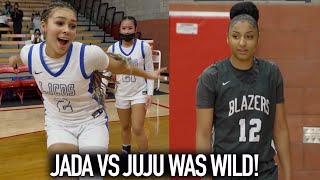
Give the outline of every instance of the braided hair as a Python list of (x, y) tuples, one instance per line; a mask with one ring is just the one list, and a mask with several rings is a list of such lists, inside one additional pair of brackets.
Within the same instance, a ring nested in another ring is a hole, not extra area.
[[(104, 107), (104, 102), (106, 99), (109, 93), (115, 94), (115, 89), (110, 88), (109, 86), (102, 81), (103, 78), (107, 80), (108, 82), (112, 82), (116, 84), (118, 83), (115, 79), (109, 76), (106, 76), (103, 71), (101, 71), (95, 70), (91, 75), (92, 84), (93, 88), (93, 99), (97, 100), (98, 103)], [(131, 60), (131, 58), (127, 58), (121, 55), (107, 52), (107, 55), (112, 58), (128, 65)]]
[(69, 4), (65, 2), (61, 1), (58, 2), (54, 2), (49, 5), (41, 14), (41, 21), (47, 22), (48, 18), (52, 15), (54, 9), (55, 10), (57, 8), (66, 8), (72, 10), (76, 16), (76, 10)]

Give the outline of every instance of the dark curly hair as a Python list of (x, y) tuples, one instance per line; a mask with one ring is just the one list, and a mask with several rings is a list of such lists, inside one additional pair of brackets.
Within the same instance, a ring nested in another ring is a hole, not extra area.
[(258, 28), (259, 12), (259, 11), (255, 4), (251, 2), (247, 1), (245, 2), (240, 2), (234, 5), (230, 10), (230, 17), (231, 21), (229, 27), (229, 29), (235, 24), (239, 21), (247, 21), (250, 23), (259, 30)]

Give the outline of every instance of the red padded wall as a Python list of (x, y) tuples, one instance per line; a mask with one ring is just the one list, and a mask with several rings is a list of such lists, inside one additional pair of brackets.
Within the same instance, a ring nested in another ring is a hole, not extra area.
[[(195, 93), (197, 78), (205, 68), (217, 60), (228, 56), (229, 52), (229, 49), (226, 42), (226, 34), (229, 22), (229, 18), (225, 17), (182, 17), (170, 16), (169, 22), (170, 26), (170, 63), (170, 142), (169, 144), (171, 152), (194, 152), (195, 146), (195, 127), (196, 123), (195, 104)], [(176, 34), (176, 23), (193, 23), (198, 24), (198, 34)]]

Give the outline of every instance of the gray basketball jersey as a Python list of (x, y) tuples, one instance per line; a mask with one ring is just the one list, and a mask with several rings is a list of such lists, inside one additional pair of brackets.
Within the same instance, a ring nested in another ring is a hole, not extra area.
[[(240, 154), (259, 154), (259, 161), (268, 161), (272, 159), (275, 153), (273, 142), (273, 128), (275, 116), (276, 103), (283, 102), (283, 95), (282, 78), (277, 66), (269, 62), (259, 59), (254, 60), (253, 70), (245, 72), (240, 72), (233, 67), (229, 59), (226, 59), (211, 66), (205, 71), (214, 71), (214, 82), (212, 91), (215, 93), (212, 96), (214, 112), (213, 143), (213, 152), (223, 154), (227, 153)], [(241, 79), (239, 75), (253, 72), (255, 69), (257, 73), (249, 77), (254, 80), (248, 81), (248, 76)], [(197, 97), (197, 105), (201, 107), (201, 101)]]

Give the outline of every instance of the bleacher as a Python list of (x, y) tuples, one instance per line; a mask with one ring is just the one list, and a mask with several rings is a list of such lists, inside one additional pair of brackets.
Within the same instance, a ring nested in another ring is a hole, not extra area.
[[(19, 54), (23, 46), (30, 43), (32, 31), (30, 27), (31, 23), (31, 15), (38, 11), (41, 12), (49, 5), (50, 1), (46, 0), (9, 0), (12, 4), (18, 1), (19, 5), (19, 9), (24, 11), (22, 34), (13, 34), (12, 23), (9, 23), (10, 28), (0, 28), (0, 31), (8, 33), (6, 34), (2, 34), (0, 44), (0, 105), (2, 99), (11, 98), (10, 96), (18, 96), (22, 104), (23, 103), (24, 93), (32, 89), (37, 95), (37, 90), (36, 85), (33, 81), (31, 74), (26, 75), (28, 78), (18, 76), (22, 73), (26, 74), (28, 73), (25, 67), (21, 66), (17, 69), (15, 69), (8, 67), (8, 59), (10, 56)], [(86, 44), (94, 44), (100, 46), (104, 51), (117, 40), (113, 37), (118, 37), (118, 31), (119, 23), (125, 12), (117, 12), (115, 7), (109, 7), (109, 3), (101, 3), (101, 0), (65, 0), (77, 10), (77, 20), (78, 18), (77, 34), (75, 40)], [(13, 41), (13, 38), (21, 38), (21, 41)], [(0, 2), (1, 7), (4, 7), (5, 1)]]
[[(101, 0), (65, 0), (70, 4), (77, 10), (78, 25), (77, 29), (77, 33), (79, 33), (75, 39), (76, 42), (80, 40), (84, 43), (91, 44), (95, 44), (105, 49), (109, 46), (116, 41), (114, 37), (118, 37), (118, 31), (119, 23), (125, 12), (117, 12), (115, 7), (109, 7), (109, 3), (101, 3)], [(30, 40), (31, 34), (32, 32), (30, 27), (31, 23), (31, 18), (32, 14), (38, 11), (40, 12), (46, 8), (51, 1), (45, 0), (14, 0), (10, 2), (12, 3), (19, 2), (19, 8), (24, 11), (22, 34), (13, 34), (12, 23), (9, 22), (10, 28), (0, 28), (0, 31), (4, 31), (9, 34), (2, 34), (0, 45), (1, 50), (0, 59), (0, 63), (8, 63), (4, 61), (14, 53), (16, 53), (26, 44), (28, 44), (28, 40)], [(17, 38), (17, 37), (21, 38), (21, 41), (14, 42), (12, 38)], [(2, 6), (4, 5), (5, 1), (2, 1)], [(20, 42), (25, 41), (27, 42)]]

